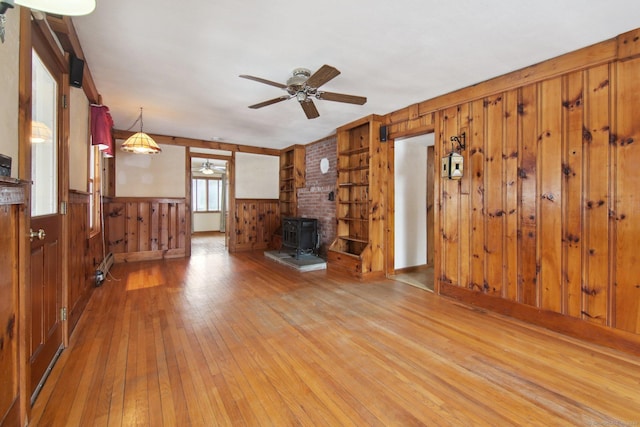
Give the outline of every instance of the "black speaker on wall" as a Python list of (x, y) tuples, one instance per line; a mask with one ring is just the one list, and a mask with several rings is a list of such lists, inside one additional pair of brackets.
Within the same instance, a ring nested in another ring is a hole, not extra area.
[(84, 64), (84, 60), (78, 58), (74, 55), (71, 55), (70, 60), (70, 85), (78, 88), (82, 87), (83, 76)]
[(382, 142), (386, 142), (387, 140), (387, 127), (388, 126), (384, 125), (380, 127), (380, 141)]

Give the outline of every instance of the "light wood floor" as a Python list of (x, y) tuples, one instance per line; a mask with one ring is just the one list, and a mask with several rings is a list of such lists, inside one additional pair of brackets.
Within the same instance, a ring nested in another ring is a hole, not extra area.
[(359, 282), (324, 271), (301, 273), (265, 260), (261, 252), (232, 255), (205, 245), (189, 259), (115, 265), (114, 278), (96, 290), (71, 340), (34, 405), (32, 426), (218, 426), (411, 426), (415, 425), (490, 426), (527, 425), (640, 426), (640, 358), (580, 342), (551, 332), (451, 302), (429, 292), (394, 281)]

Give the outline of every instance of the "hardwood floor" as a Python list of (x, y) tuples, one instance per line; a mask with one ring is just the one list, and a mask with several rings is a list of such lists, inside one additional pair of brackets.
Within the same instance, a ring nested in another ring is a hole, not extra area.
[(262, 252), (229, 255), (223, 251), (208, 251), (205, 244), (202, 251), (194, 250), (191, 259), (118, 264), (113, 269), (114, 279), (96, 289), (70, 341), (34, 406), (31, 425), (50, 426), (210, 426), (214, 425), (253, 426), (370, 426), (451, 425), (455, 426), (552, 425), (640, 426), (640, 359), (613, 350), (597, 347), (510, 319), (467, 307), (405, 284), (389, 280), (361, 282), (326, 271), (299, 273), (264, 259)]
[(394, 280), (432, 292), (434, 292), (434, 272), (433, 267), (419, 267), (406, 271), (402, 271), (397, 273), (391, 277)]

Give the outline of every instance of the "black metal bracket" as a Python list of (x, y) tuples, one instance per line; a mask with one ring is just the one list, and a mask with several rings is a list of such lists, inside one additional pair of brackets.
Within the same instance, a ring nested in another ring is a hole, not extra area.
[(458, 147), (456, 151), (461, 151), (466, 149), (466, 132), (464, 132), (458, 136), (452, 136), (450, 139), (451, 142), (456, 142), (458, 143)]

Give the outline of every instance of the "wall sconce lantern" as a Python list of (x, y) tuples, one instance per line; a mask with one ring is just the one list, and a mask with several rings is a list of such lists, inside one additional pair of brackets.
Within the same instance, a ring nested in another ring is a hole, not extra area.
[(441, 177), (453, 180), (460, 180), (463, 175), (463, 167), (464, 157), (456, 151), (461, 151), (466, 149), (466, 133), (463, 132), (460, 136), (452, 136), (450, 139), (452, 143), (456, 141), (458, 145), (457, 149), (452, 145), (452, 151), (446, 156), (442, 158), (442, 164)]
[(462, 178), (463, 174), (463, 156), (455, 152), (451, 152), (450, 154), (442, 158), (442, 177), (454, 180), (458, 180)]

